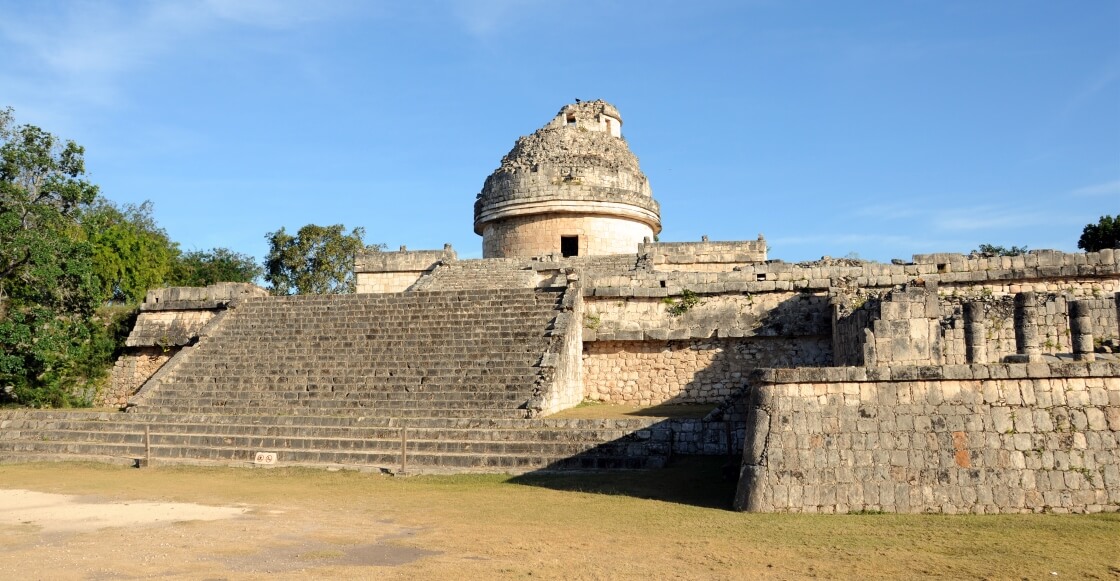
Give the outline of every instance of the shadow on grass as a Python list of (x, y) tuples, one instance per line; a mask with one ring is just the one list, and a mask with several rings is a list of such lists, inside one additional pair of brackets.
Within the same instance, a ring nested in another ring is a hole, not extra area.
[(725, 477), (726, 456), (676, 456), (668, 466), (663, 469), (582, 473), (557, 473), (538, 472), (521, 475), (510, 479), (509, 483), (565, 491), (624, 496), (662, 501), (708, 508), (731, 510), (736, 484), (734, 479)]

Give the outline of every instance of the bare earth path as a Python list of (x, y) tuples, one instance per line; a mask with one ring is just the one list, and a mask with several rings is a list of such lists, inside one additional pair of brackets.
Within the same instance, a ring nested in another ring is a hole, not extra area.
[(373, 579), (761, 579), (842, 578), (1120, 579), (1120, 515), (937, 516), (933, 515), (746, 515), (723, 510), (731, 484), (719, 481), (719, 461), (687, 459), (667, 471), (613, 475), (532, 477), (470, 476), (400, 478), (341, 472), (160, 467), (141, 470), (98, 465), (62, 464), (0, 465), (0, 579), (277, 579), (336, 578)]

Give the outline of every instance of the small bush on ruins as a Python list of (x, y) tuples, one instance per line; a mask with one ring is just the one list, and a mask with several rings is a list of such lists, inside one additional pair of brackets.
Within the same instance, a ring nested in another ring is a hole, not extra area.
[(971, 253), (975, 255), (994, 256), (1013, 256), (1025, 254), (1029, 251), (1026, 246), (1012, 246), (1009, 248), (999, 245), (985, 244), (980, 244), (978, 249), (972, 251)]

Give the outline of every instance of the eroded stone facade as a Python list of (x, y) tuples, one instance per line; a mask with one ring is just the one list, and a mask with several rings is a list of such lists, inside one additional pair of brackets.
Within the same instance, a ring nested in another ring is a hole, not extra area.
[(483, 258), (528, 257), (554, 253), (569, 256), (584, 256), (635, 252), (640, 243), (651, 240), (661, 229), (658, 203), (653, 200), (648, 181), (621, 135), (621, 117), (613, 106), (601, 100), (565, 106), (552, 121), (534, 133), (520, 138), (495, 171), (487, 179), (475, 203), (475, 232), (483, 236)]

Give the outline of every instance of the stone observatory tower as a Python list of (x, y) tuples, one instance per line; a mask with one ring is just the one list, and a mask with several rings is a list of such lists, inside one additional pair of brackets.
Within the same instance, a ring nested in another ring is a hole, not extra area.
[(474, 211), (474, 231), (483, 236), (483, 258), (542, 256), (546, 254), (577, 256), (634, 253), (644, 238), (651, 238), (661, 230), (658, 202), (653, 199), (648, 181), (621, 135), (621, 116), (614, 106), (601, 100), (566, 105), (551, 122), (531, 135), (519, 138), (511, 151), (502, 159), (501, 166), (488, 177), (476, 201)]

